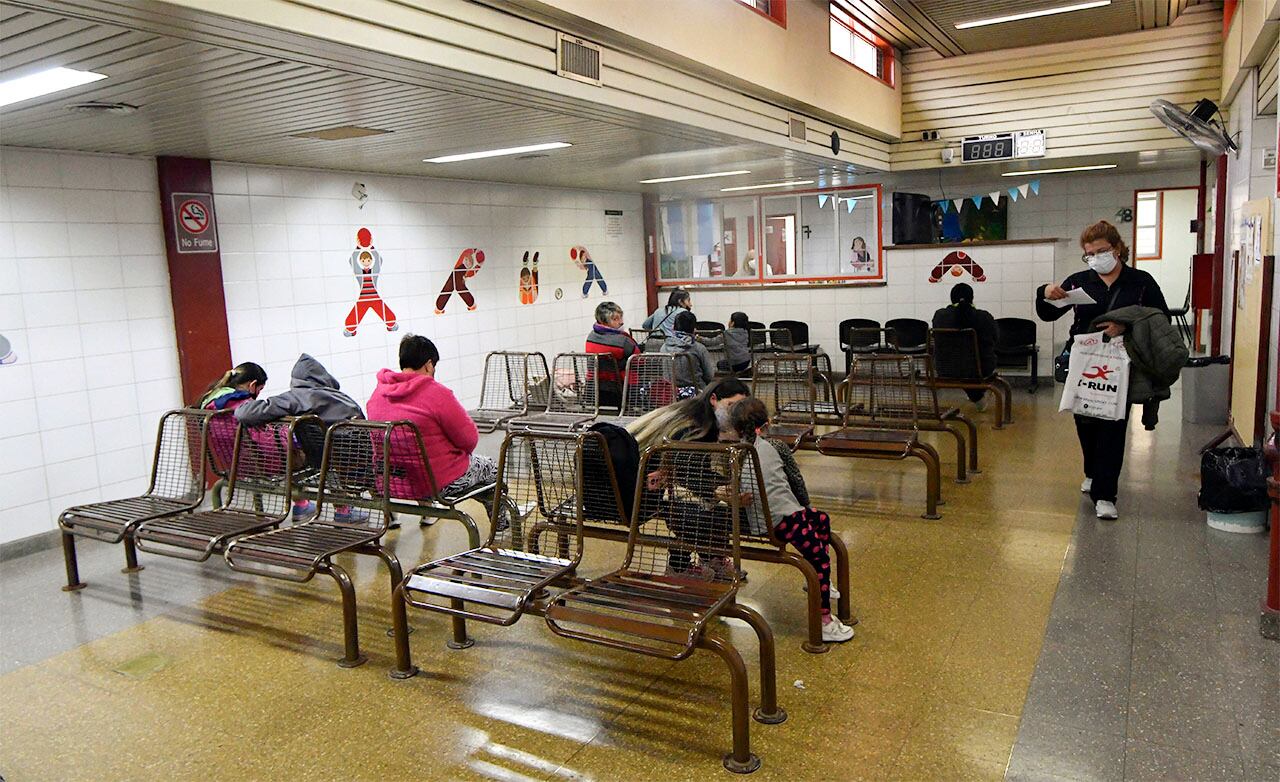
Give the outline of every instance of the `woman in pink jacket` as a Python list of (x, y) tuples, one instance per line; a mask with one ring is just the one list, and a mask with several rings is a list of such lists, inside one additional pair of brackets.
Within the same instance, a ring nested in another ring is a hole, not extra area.
[(436, 486), (431, 486), (416, 454), (416, 442), (392, 442), (391, 462), (401, 469), (392, 479), (392, 495), (401, 498), (424, 498), (436, 493), (459, 494), (473, 487), (494, 482), (497, 476), (497, 464), (492, 458), (474, 453), (479, 437), (477, 428), (451, 390), (435, 380), (435, 372), (440, 358), (436, 345), (426, 337), (409, 334), (401, 340), (399, 351), (400, 371), (380, 370), (377, 377), (377, 385), (366, 407), (369, 421), (412, 421), (419, 430)]

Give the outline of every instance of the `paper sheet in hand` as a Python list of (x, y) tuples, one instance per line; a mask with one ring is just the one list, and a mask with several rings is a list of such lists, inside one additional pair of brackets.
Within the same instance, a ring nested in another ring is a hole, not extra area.
[(1096, 303), (1094, 299), (1085, 291), (1081, 288), (1077, 288), (1066, 291), (1066, 297), (1061, 299), (1044, 299), (1049, 303), (1057, 307), (1062, 308), (1075, 305), (1082, 305)]

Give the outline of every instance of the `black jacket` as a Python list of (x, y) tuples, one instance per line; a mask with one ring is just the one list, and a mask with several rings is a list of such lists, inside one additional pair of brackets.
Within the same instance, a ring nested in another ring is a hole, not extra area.
[(1069, 275), (1061, 285), (1064, 290), (1083, 288), (1096, 302), (1092, 304), (1058, 308), (1045, 299), (1045, 286), (1039, 286), (1036, 295), (1036, 313), (1042, 321), (1055, 321), (1073, 310), (1074, 320), (1070, 330), (1071, 336), (1092, 331), (1092, 321), (1109, 311), (1129, 306), (1140, 306), (1158, 309), (1168, 317), (1168, 307), (1160, 287), (1149, 273), (1134, 268), (1126, 264), (1119, 275), (1109, 288), (1091, 268)]
[(996, 348), (998, 333), (997, 325), (992, 315), (987, 311), (971, 307), (963, 308), (954, 305), (938, 309), (933, 316), (932, 327), (942, 329), (973, 329), (977, 336), (981, 371), (984, 378), (992, 375), (996, 370)]

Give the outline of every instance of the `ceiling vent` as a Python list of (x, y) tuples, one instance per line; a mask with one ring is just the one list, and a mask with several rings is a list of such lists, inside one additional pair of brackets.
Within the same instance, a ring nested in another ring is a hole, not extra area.
[(128, 115), (135, 113), (139, 110), (138, 106), (126, 103), (112, 102), (89, 101), (69, 105), (65, 108), (69, 111), (78, 113), (95, 114)]
[(601, 47), (596, 44), (558, 32), (557, 37), (557, 75), (598, 86), (602, 86), (601, 71)]
[(352, 139), (392, 133), (393, 131), (350, 125), (313, 130), (290, 135), (291, 137), (331, 141)]
[(789, 120), (789, 136), (791, 140), (804, 143), (807, 139), (807, 126), (803, 119), (792, 117)]

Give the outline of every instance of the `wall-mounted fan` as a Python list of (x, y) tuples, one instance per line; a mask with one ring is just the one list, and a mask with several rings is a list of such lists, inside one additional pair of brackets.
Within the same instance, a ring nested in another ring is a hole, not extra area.
[(1186, 139), (1203, 151), (1216, 156), (1237, 150), (1237, 144), (1226, 132), (1221, 122), (1213, 118), (1215, 114), (1221, 117), (1216, 104), (1208, 99), (1200, 99), (1189, 112), (1166, 100), (1158, 99), (1150, 104), (1149, 109), (1167, 128)]

